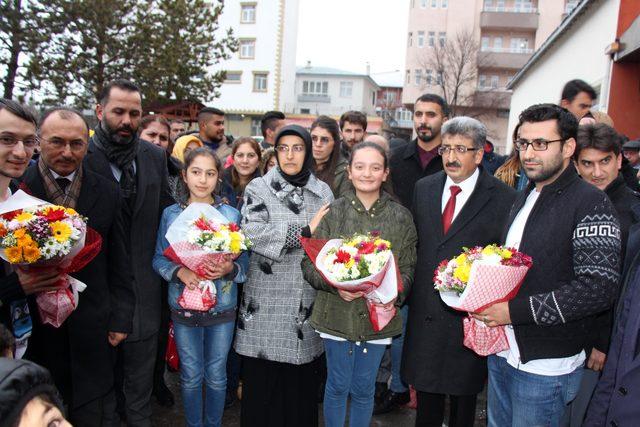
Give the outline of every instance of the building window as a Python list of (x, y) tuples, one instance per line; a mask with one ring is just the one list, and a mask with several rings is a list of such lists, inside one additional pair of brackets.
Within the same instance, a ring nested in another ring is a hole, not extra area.
[(256, 5), (255, 3), (251, 3), (249, 4), (241, 4), (241, 23), (255, 23), (256, 21)]
[(255, 39), (240, 39), (240, 59), (251, 59), (255, 58), (255, 43), (256, 43)]
[(420, 3), (421, 8), (423, 8), (423, 9), (427, 7), (427, 0), (421, 0)]
[(567, 0), (565, 7), (565, 12), (566, 14), (570, 14), (577, 6), (580, 0)]
[(424, 31), (418, 31), (417, 42), (417, 44), (419, 48), (423, 48), (424, 47), (425, 35)]
[(486, 75), (479, 75), (478, 82), (478, 88), (480, 89), (484, 89), (486, 86), (486, 79), (487, 81)]
[(300, 114), (310, 114), (310, 109), (308, 108), (301, 108), (300, 110)]
[(435, 45), (435, 32), (431, 31), (429, 32), (428, 33), (428, 43), (429, 47), (434, 47)]
[(374, 91), (371, 92), (372, 100), (372, 106), (375, 106), (376, 102), (376, 92)]
[(446, 40), (446, 32), (439, 32), (439, 44), (441, 48), (445, 46)]
[(502, 49), (502, 45), (503, 41), (502, 37), (495, 37), (493, 43), (493, 47), (495, 51), (499, 51)]
[(267, 72), (254, 72), (254, 76), (253, 89), (254, 92), (266, 92), (267, 90), (268, 74)]
[(340, 84), (340, 97), (343, 97), (348, 98), (352, 97), (353, 89), (353, 82), (349, 81), (341, 81)]
[(493, 6), (493, 0), (484, 0), (484, 9), (486, 10), (490, 10)]
[(496, 11), (505, 11), (505, 0), (496, 0)]
[(438, 72), (437, 73), (436, 80), (436, 84), (438, 85), (442, 85), (443, 83), (443, 73), (444, 72), (440, 71)]
[(324, 95), (324, 96), (328, 95), (328, 81), (321, 82), (323, 81), (303, 81), (303, 94), (310, 95)]
[(493, 89), (497, 89), (499, 85), (499, 76), (495, 75), (491, 76), (491, 88)]
[(444, 10), (445, 9), (448, 7), (448, 0), (441, 0), (441, 6)]
[(528, 53), (528, 39), (524, 38), (520, 38), (514, 37), (516, 38), (511, 38), (510, 47), (512, 52), (517, 53)]
[(397, 92), (393, 91), (385, 91), (384, 95), (385, 103), (388, 105), (395, 105), (397, 101)]
[(433, 8), (437, 8), (437, 0), (431, 0), (431, 7)]
[(496, 116), (499, 118), (509, 118), (509, 113), (511, 112), (507, 109), (498, 109), (496, 112)]
[(487, 51), (489, 50), (490, 38), (491, 37), (483, 36), (481, 39), (481, 51)]
[(420, 69), (416, 69), (414, 75), (414, 80), (415, 80), (414, 84), (419, 86), (421, 82), (422, 78), (422, 70)]
[(531, 0), (515, 0), (515, 3), (514, 8), (516, 12), (533, 12), (534, 10), (533, 5)]
[(227, 71), (226, 74), (224, 82), (227, 83), (241, 83), (241, 79), (242, 71)]
[(253, 135), (258, 136), (262, 134), (261, 125), (261, 117), (252, 117), (251, 122), (251, 135)]
[(408, 84), (410, 83), (410, 70), (406, 70), (406, 80), (405, 78), (406, 84)]
[(427, 69), (426, 72), (425, 80), (427, 85), (432, 85), (432, 74), (433, 74), (431, 69)]
[(409, 32), (408, 35), (408, 47), (411, 47), (412, 45), (412, 37), (413, 33), (411, 32)]

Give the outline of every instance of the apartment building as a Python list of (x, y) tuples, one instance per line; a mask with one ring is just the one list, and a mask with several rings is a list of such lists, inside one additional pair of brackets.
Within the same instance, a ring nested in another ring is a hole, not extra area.
[[(452, 77), (443, 75), (431, 65), (434, 52), (439, 47), (454, 45), (459, 47), (457, 40), (465, 33), (477, 47), (477, 54), (470, 63), (475, 71), (474, 78), (462, 83), (460, 89), (463, 95), (459, 97), (458, 112), (475, 116), (487, 125), (489, 137), (500, 152), (505, 152), (511, 92), (506, 89), (509, 82), (580, 0), (409, 0), (410, 4), (403, 102), (407, 105), (412, 105), (416, 98), (426, 92), (444, 94), (439, 84), (443, 80)], [(455, 71), (444, 69), (445, 74)]]
[(260, 119), (264, 112), (272, 110), (282, 110), (284, 105), (293, 103), (295, 95), (296, 59), (299, 0), (263, 0), (241, 1), (225, 2), (224, 10), (219, 22), (221, 32), (231, 27), (239, 42), (239, 49), (231, 58), (216, 65), (215, 69), (227, 70), (226, 79), (220, 88), (220, 97), (208, 104), (226, 111), (226, 131), (236, 136), (253, 136), (260, 135)]

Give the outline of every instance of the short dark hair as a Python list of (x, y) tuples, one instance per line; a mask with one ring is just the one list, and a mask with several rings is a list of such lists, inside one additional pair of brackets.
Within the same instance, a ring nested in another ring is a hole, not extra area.
[(354, 145), (350, 154), (348, 161), (349, 166), (351, 166), (356, 152), (363, 149), (369, 148), (373, 149), (378, 152), (382, 156), (384, 160), (383, 164), (385, 169), (389, 168), (388, 167), (388, 156), (385, 150), (379, 145), (375, 143), (371, 142), (364, 141), (360, 143), (355, 145)]
[(340, 130), (344, 128), (345, 123), (348, 122), (354, 124), (358, 124), (362, 127), (365, 132), (367, 128), (367, 117), (363, 112), (351, 110), (346, 112), (341, 115), (339, 122)]
[(416, 99), (414, 105), (420, 102), (426, 102), (438, 104), (441, 108), (444, 117), (448, 117), (450, 113), (449, 107), (446, 101), (440, 96), (435, 94), (428, 93), (422, 95)]
[(172, 119), (168, 121), (170, 125), (175, 123), (184, 124), (186, 125), (186, 121), (181, 119)]
[(574, 155), (576, 160), (578, 159), (580, 152), (585, 149), (592, 148), (602, 152), (613, 152), (617, 156), (621, 153), (622, 147), (620, 135), (612, 127), (602, 123), (595, 123), (597, 124), (580, 125), (578, 131), (576, 141), (576, 147)]
[(198, 112), (197, 119), (199, 123), (210, 118), (213, 115), (225, 116), (225, 112), (217, 108), (213, 107), (206, 107), (204, 108), (203, 108)]
[(572, 102), (579, 93), (583, 92), (587, 93), (591, 100), (597, 99), (597, 94), (593, 87), (584, 81), (579, 79), (575, 79), (566, 83), (562, 90), (561, 100), (566, 100)]
[(107, 104), (109, 99), (110, 94), (112, 89), (115, 88), (130, 92), (136, 92), (141, 94), (141, 90), (137, 85), (130, 81), (125, 79), (117, 79), (108, 83), (103, 87), (98, 96), (98, 102), (103, 106)]
[(574, 115), (566, 109), (555, 104), (546, 103), (533, 105), (524, 110), (519, 116), (518, 128), (525, 122), (534, 123), (552, 120), (556, 120), (558, 134), (564, 140), (577, 137), (578, 127), (578, 122)]
[(4, 325), (0, 324), (0, 357), (5, 357), (4, 355), (9, 352), (13, 353), (13, 349), (15, 342), (13, 334), (7, 329)]
[(285, 120), (285, 114), (279, 111), (269, 111), (263, 115), (261, 119), (261, 132), (264, 138), (266, 136), (266, 132), (269, 128), (269, 130), (275, 131), (277, 121), (281, 120)]
[(22, 119), (31, 123), (35, 126), (37, 126), (37, 119), (35, 114), (30, 108), (23, 105), (15, 101), (8, 99), (4, 98), (0, 98), (0, 111), (5, 109), (12, 114)]
[(138, 129), (138, 133), (141, 133), (145, 129), (152, 123), (157, 122), (161, 124), (166, 127), (168, 132), (170, 132), (170, 125), (168, 120), (160, 115), (154, 114), (150, 114), (145, 116), (141, 119), (139, 128)]
[(48, 109), (42, 114), (37, 124), (38, 132), (39, 133), (43, 125), (46, 121), (52, 114), (57, 113), (64, 119), (68, 120), (74, 115), (79, 117), (83, 122), (87, 130), (87, 135), (89, 134), (90, 126), (87, 120), (80, 111), (72, 107), (64, 106), (57, 106)]

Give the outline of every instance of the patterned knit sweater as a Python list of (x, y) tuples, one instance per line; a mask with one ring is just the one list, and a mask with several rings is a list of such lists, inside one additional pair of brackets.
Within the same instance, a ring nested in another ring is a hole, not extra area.
[[(620, 227), (613, 207), (606, 194), (578, 178), (574, 166), (570, 165), (553, 183), (544, 187), (526, 223), (519, 250), (533, 257), (533, 266), (527, 275), (517, 297), (509, 303), (510, 315), (523, 362), (537, 359), (566, 357), (578, 354), (583, 348), (595, 315), (606, 310), (613, 304), (619, 279), (620, 249)], [(532, 188), (531, 186), (514, 204), (506, 230), (508, 230)]]

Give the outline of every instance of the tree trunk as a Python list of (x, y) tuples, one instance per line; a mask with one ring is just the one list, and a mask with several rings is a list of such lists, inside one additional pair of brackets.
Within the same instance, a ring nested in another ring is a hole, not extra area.
[(5, 78), (4, 91), (4, 98), (11, 99), (12, 97), (19, 65), (18, 61), (22, 48), (21, 43), (22, 31), (20, 25), (22, 19), (21, 12), (21, 0), (14, 0), (13, 2), (14, 6), (13, 15), (11, 19), (12, 25), (12, 43), (9, 60), (7, 64), (7, 74)]

